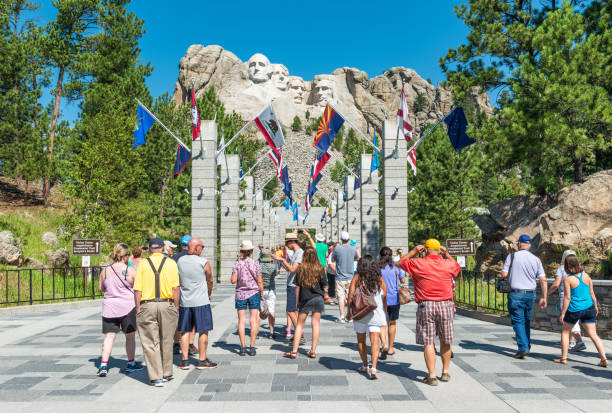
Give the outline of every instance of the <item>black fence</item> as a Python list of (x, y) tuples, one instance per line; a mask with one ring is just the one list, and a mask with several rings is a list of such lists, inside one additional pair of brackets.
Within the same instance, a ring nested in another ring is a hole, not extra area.
[(28, 305), (52, 302), (102, 298), (103, 294), (98, 291), (98, 283), (100, 272), (103, 267), (81, 267), (34, 269), (0, 269), (0, 307), (19, 305)]
[(455, 302), (458, 306), (497, 313), (507, 313), (507, 295), (497, 292), (495, 286), (496, 278), (492, 275), (483, 275), (482, 273), (473, 271), (462, 271), (456, 280), (455, 293)]

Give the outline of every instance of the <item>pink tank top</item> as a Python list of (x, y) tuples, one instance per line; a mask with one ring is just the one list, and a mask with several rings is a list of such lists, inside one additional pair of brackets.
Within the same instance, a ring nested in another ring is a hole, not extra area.
[(116, 263), (104, 269), (106, 276), (103, 282), (105, 290), (102, 311), (102, 316), (106, 318), (115, 318), (122, 317), (128, 314), (135, 306), (133, 288), (133, 284), (123, 277), (128, 268), (124, 263)]

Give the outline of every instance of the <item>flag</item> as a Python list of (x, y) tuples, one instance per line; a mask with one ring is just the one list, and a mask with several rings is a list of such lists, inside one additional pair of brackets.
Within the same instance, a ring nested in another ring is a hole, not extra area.
[(359, 166), (360, 164), (360, 159), (358, 159), (356, 164), (355, 166), (355, 170), (356, 174), (354, 182), (354, 191), (355, 191), (360, 188), (361, 184), (360, 182), (361, 178), (360, 177), (361, 175)]
[(192, 106), (191, 110), (192, 118), (192, 135), (194, 141), (200, 136), (201, 129), (200, 128), (201, 124), (200, 120), (200, 116), (196, 101), (195, 94), (194, 90), (192, 88), (191, 93), (191, 100)]
[(290, 199), (289, 198), (285, 198), (284, 203), (285, 210), (289, 210), (291, 207)]
[(309, 214), (308, 209), (305, 213), (305, 214), (303, 218), (303, 225), (305, 225), (306, 220)]
[(326, 213), (324, 212), (321, 218), (320, 222), (324, 222), (326, 215)]
[(281, 126), (277, 119), (272, 105), (268, 105), (254, 120), (255, 123), (262, 134), (263, 134), (266, 141), (272, 149), (280, 149), (284, 144), (284, 138)]
[[(379, 150), (377, 149), (373, 149), (372, 159), (371, 168), (370, 167), (371, 172), (373, 172), (380, 168), (379, 154)], [(375, 133), (374, 134), (373, 143), (377, 148), (377, 138)]]
[(328, 210), (328, 216), (331, 216), (332, 214), (332, 206), (330, 203)]
[(305, 211), (309, 211), (309, 210), (311, 206), (312, 200), (312, 196), (309, 192), (306, 196), (305, 203), (304, 205)]
[[(223, 162), (224, 164), (225, 158), (225, 154), (224, 149), (223, 151), (217, 154), (216, 157), (216, 164), (218, 165), (222, 165)], [(222, 131), (222, 138), (220, 143), (220, 147), (223, 148), (225, 145), (224, 136)]]
[(417, 148), (414, 148), (408, 152), (408, 162), (413, 171), (413, 173), (416, 177), (417, 172), (416, 159), (415, 149)]
[(331, 156), (331, 154), (327, 152), (323, 153), (319, 153), (317, 149), (317, 151), (313, 164), (312, 172), (310, 177), (314, 178), (318, 177), (325, 165), (329, 160)]
[(139, 103), (137, 109), (137, 114), (135, 130), (133, 134), (134, 138), (132, 148), (133, 151), (137, 146), (144, 145), (146, 142), (145, 136), (148, 131), (155, 122), (155, 118)]
[(242, 159), (240, 156), (240, 164), (239, 177), (242, 178), (243, 176), (243, 166)]
[(270, 149), (268, 152), (268, 156), (271, 158), (275, 165), (277, 170), (277, 177), (280, 179), (282, 176), (282, 149)]
[(293, 221), (298, 221), (298, 207), (297, 202), (294, 202), (291, 207), (293, 214)]
[(412, 138), (412, 130), (413, 128), (410, 121), (404, 88), (402, 90), (399, 106), (397, 113), (397, 119), (398, 127), (404, 136), (408, 143)]
[(285, 164), (281, 172), (281, 181), (283, 184), (283, 191), (289, 200), (291, 203), (292, 201), (292, 195), (291, 197), (292, 190), (292, 186), (288, 173), (288, 168)]
[(191, 152), (186, 149), (181, 145), (179, 144), (177, 149), (177, 153), (174, 167), (173, 178), (176, 179), (186, 166), (191, 159)]
[(329, 147), (332, 143), (338, 131), (344, 122), (342, 116), (328, 105), (326, 105), (324, 112), (321, 118), (315, 135), (314, 146), (320, 154), (326, 153)]
[(462, 107), (456, 107), (444, 120), (448, 128), (448, 135), (453, 146), (457, 152), (458, 152), (465, 147), (477, 142), (467, 135), (466, 131), (468, 123), (463, 110)]

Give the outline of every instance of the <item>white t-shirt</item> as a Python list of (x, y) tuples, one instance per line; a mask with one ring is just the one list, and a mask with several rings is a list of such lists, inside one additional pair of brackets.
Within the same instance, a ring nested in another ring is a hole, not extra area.
[(555, 277), (561, 277), (561, 282), (558, 288), (559, 295), (560, 297), (559, 301), (562, 302), (564, 298), (564, 281), (565, 279), (568, 275), (564, 269), (564, 265), (560, 265), (562, 266), (559, 266), (557, 270), (556, 269)]

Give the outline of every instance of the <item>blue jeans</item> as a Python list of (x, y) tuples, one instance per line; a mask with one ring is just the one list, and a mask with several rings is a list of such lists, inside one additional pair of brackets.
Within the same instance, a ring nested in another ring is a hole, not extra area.
[(531, 314), (536, 297), (535, 292), (531, 293), (515, 292), (510, 292), (508, 295), (508, 309), (514, 331), (515, 331), (516, 339), (518, 346), (518, 351), (529, 351), (531, 346), (530, 341), (530, 324)]

